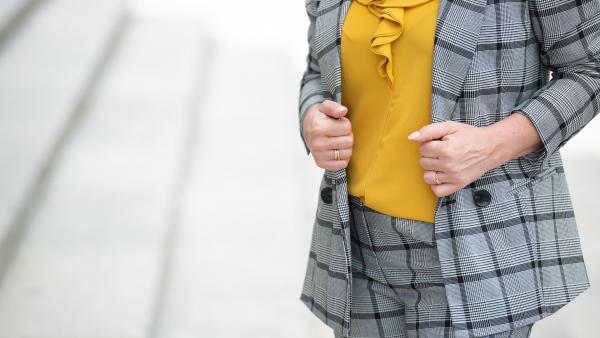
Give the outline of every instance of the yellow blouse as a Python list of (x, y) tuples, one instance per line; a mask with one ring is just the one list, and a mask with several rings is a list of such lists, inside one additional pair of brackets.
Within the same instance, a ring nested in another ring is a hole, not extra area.
[(409, 140), (407, 135), (431, 122), (432, 69), (434, 37), (439, 0), (354, 0), (347, 13), (342, 31), (341, 46), (342, 90), (342, 104), (348, 107), (348, 117), (352, 124), (354, 139), (353, 152), (347, 168), (349, 193), (360, 197), (367, 206), (392, 216), (420, 220), (433, 223), (437, 198), (423, 178), (424, 171), (419, 164), (420, 155), (418, 149), (421, 143)]

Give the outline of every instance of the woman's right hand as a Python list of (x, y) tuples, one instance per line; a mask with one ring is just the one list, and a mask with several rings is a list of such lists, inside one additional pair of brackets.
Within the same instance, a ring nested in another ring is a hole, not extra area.
[[(303, 123), (304, 135), (313, 157), (317, 166), (329, 170), (338, 170), (347, 167), (349, 161), (352, 153), (353, 139), (353, 135), (350, 121), (346, 116), (348, 108), (334, 101), (326, 100), (320, 103), (316, 103), (310, 106), (307, 111)], [(339, 160), (334, 160), (334, 149), (339, 149)]]

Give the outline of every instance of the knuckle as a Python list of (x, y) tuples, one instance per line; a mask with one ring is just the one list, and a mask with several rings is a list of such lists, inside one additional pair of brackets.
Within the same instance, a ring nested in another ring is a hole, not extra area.
[(449, 146), (444, 143), (438, 145), (438, 151), (441, 155), (446, 156), (448, 156), (450, 152)]
[(342, 143), (343, 140), (340, 140), (339, 137), (332, 137), (329, 141), (330, 145), (330, 149), (341, 149), (343, 148), (341, 143)]
[(311, 139), (311, 148), (313, 152), (314, 153), (320, 151), (321, 151), (322, 148), (320, 140), (322, 138), (318, 137), (315, 137)]
[(457, 172), (456, 167), (453, 163), (446, 161), (444, 161), (441, 166), (443, 171), (447, 173), (455, 173)]
[(313, 119), (311, 125), (312, 134), (322, 134), (324, 131), (324, 127), (323, 123), (319, 120), (315, 119)]
[(352, 136), (347, 136), (345, 139), (345, 146), (348, 148), (352, 148), (353, 144), (353, 140)]
[(352, 127), (351, 123), (349, 119), (344, 117), (344, 130), (349, 133), (350, 132), (352, 131)]

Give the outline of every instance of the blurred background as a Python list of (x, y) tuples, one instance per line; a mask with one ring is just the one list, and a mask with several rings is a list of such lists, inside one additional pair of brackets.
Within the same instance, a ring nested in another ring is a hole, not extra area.
[[(299, 301), (322, 170), (306, 155), (298, 132), (297, 97), (307, 50), (306, 33), (308, 22), (303, 1), (268, 2), (184, 0), (0, 0), (0, 338), (135, 338), (242, 337), (269, 338), (332, 337), (332, 332)], [(597, 338), (595, 307), (600, 300), (600, 245), (599, 221), (591, 213), (600, 206), (600, 119), (594, 120), (562, 149), (592, 286), (582, 297), (534, 327), (533, 338)]]

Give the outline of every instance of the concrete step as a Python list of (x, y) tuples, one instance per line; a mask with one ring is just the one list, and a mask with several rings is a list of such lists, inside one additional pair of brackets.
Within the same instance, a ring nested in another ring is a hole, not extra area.
[(0, 3), (0, 50), (5, 41), (17, 27), (25, 18), (30, 11), (40, 0), (2, 0)]
[(123, 8), (120, 0), (95, 1), (91, 0), (55, 0), (40, 3), (16, 36), (5, 47), (0, 54), (0, 163), (2, 167), (0, 178), (0, 279), (8, 264), (36, 200), (41, 194), (45, 179), (68, 131), (106, 58), (123, 22)]
[(307, 310), (299, 299), (307, 261), (318, 186), (322, 171), (298, 151), (293, 122), (296, 87), (291, 59), (283, 50), (263, 46), (251, 48), (238, 45), (216, 44), (208, 53), (210, 68), (204, 87), (200, 91), (200, 114), (196, 128), (199, 134), (195, 143), (189, 181), (183, 189), (180, 221), (174, 236), (173, 248), (165, 285), (157, 323), (156, 337), (163, 338), (209, 337), (214, 338), (243, 337), (280, 338), (330, 337), (332, 332)]
[(90, 99), (79, 126), (67, 144), (48, 184), (46, 196), (35, 215), (0, 289), (0, 337), (73, 338), (127, 338), (148, 337), (155, 310), (156, 294), (161, 275), (164, 250), (173, 216), (174, 189), (180, 173), (186, 133), (196, 90), (199, 49), (199, 29), (193, 25), (146, 21), (140, 22), (132, 19), (113, 57)]

